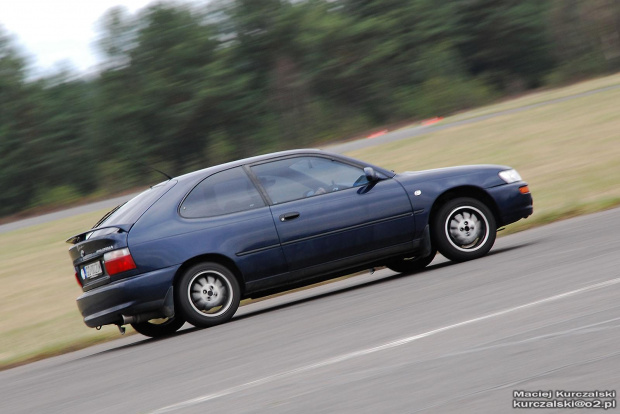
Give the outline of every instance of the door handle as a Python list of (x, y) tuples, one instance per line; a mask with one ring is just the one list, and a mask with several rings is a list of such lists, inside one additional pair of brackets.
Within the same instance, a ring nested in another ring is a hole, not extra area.
[(279, 216), (280, 221), (283, 222), (290, 220), (292, 220), (297, 218), (301, 215), (300, 214), (299, 212), (289, 212), (291, 213), (286, 213)]

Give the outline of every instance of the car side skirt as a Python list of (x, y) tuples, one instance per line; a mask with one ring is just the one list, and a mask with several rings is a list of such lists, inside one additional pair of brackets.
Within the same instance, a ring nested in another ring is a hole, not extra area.
[(390, 258), (406, 254), (424, 254), (428, 249), (429, 243), (424, 238), (377, 250), (371, 253), (360, 254), (337, 260), (308, 267), (295, 272), (289, 272), (246, 284), (246, 298), (253, 298), (263, 297), (273, 294), (342, 276), (385, 264)]

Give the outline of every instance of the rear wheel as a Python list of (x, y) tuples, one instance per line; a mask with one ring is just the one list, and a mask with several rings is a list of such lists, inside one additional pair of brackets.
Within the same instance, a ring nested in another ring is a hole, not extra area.
[(451, 260), (459, 262), (478, 258), (487, 254), (493, 245), (496, 237), (496, 225), (494, 216), (488, 207), (482, 202), (476, 199), (464, 197), (452, 200), (441, 206), (433, 221), (432, 231), (433, 243), (442, 255)]
[(429, 256), (421, 258), (409, 257), (402, 257), (395, 260), (389, 263), (387, 267), (393, 271), (399, 273), (412, 273), (420, 271), (427, 267), (433, 260), (435, 256), (437, 251), (433, 248)]
[(150, 320), (146, 322), (136, 323), (132, 323), (131, 326), (139, 333), (149, 337), (156, 338), (171, 335), (173, 334), (185, 324), (185, 320), (179, 316), (175, 316), (175, 317)]
[(219, 263), (205, 262), (193, 266), (186, 271), (178, 282), (178, 289), (175, 288), (176, 302), (187, 321), (197, 327), (209, 327), (226, 322), (231, 319), (238, 308), (240, 301), (240, 287), (233, 273), (227, 268)]

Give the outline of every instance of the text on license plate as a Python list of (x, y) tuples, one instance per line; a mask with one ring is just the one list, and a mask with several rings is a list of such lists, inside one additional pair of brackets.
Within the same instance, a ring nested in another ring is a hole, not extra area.
[(92, 263), (85, 266), (81, 269), (81, 273), (82, 279), (92, 278), (100, 275), (103, 273), (102, 269), (101, 264), (98, 260), (97, 262)]

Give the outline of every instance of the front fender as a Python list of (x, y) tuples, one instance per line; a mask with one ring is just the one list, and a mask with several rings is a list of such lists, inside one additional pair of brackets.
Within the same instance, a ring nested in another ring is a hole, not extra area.
[[(402, 185), (410, 199), (412, 205), (416, 223), (416, 238), (422, 237), (422, 233), (425, 226), (430, 225), (429, 220), (432, 209), (438, 199), (448, 192), (461, 190), (465, 194), (469, 193), (473, 197), (483, 194), (490, 200), (494, 200), (486, 189), (491, 187), (498, 186), (505, 183), (496, 174), (490, 175), (487, 171), (455, 175), (428, 177), (423, 173), (415, 174), (400, 174), (395, 177)], [(497, 211), (497, 205), (491, 205), (492, 210)]]

